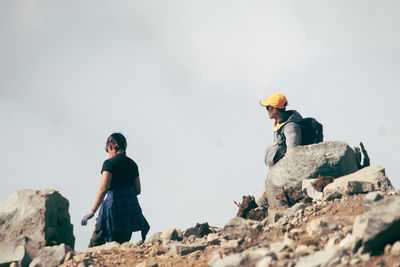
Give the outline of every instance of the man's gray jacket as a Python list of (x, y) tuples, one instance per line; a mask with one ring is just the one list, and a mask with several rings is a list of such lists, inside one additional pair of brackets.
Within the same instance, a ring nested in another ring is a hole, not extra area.
[(300, 123), (303, 117), (295, 110), (287, 111), (289, 115), (288, 120), (279, 123), (284, 125), (274, 131), (274, 143), (267, 147), (265, 158), (265, 162), (270, 168), (274, 165), (289, 151), (293, 149), (293, 148), (302, 144), (302, 132)]

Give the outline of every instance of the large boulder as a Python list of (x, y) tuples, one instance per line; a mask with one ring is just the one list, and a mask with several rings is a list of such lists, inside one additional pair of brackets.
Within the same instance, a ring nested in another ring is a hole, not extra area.
[(378, 254), (382, 252), (384, 248), (387, 244), (392, 244), (399, 240), (400, 240), (400, 196), (394, 196), (392, 197), (386, 197), (371, 203), (370, 201), (364, 203), (365, 210), (364, 214), (357, 216), (355, 219), (353, 227), (353, 235), (360, 240), (362, 240), (362, 252), (370, 252), (374, 254)]
[(29, 265), (29, 267), (37, 267), (41, 266), (52, 267), (58, 266), (63, 262), (66, 255), (69, 251), (73, 250), (68, 246), (64, 244), (60, 244), (62, 245), (54, 246), (43, 247)]
[(266, 178), (265, 185), (263, 191), (256, 202), (260, 206), (266, 206), (275, 207), (280, 205), (275, 196), (283, 191), (283, 188), (289, 188), (293, 187), (297, 190), (301, 190), (302, 182), (304, 179), (317, 178), (318, 175), (325, 176), (331, 176), (335, 178), (343, 176), (357, 171), (358, 167), (354, 151), (344, 142), (334, 141), (330, 141), (322, 143), (304, 146), (299, 146), (288, 152), (277, 164), (270, 168)]
[(73, 233), (73, 227), (70, 221), (70, 216), (68, 211), (69, 205), (68, 200), (61, 195), (58, 191), (52, 190), (44, 190), (42, 191), (25, 189), (18, 191), (5, 201), (0, 203), (0, 238), (1, 242), (12, 241), (27, 237), (36, 242), (41, 246), (47, 246), (58, 245), (64, 243), (70, 247), (74, 248), (75, 239)]
[(0, 266), (9, 266), (12, 262), (16, 263), (20, 266), (28, 266), (32, 260), (39, 252), (40, 244), (34, 241), (27, 237), (23, 237), (16, 240), (9, 241), (5, 241), (0, 243)]

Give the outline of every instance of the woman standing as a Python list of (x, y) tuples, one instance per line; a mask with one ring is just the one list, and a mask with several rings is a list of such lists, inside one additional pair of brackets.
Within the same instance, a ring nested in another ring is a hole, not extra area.
[(81, 224), (86, 225), (88, 220), (92, 218), (100, 205), (100, 208), (95, 229), (89, 244), (89, 247), (101, 245), (107, 242), (115, 241), (119, 243), (124, 243), (131, 239), (132, 232), (137, 231), (141, 231), (142, 241), (144, 241), (150, 227), (143, 215), (137, 197), (141, 192), (141, 188), (139, 174), (137, 164), (130, 158), (126, 156), (126, 151), (127, 143), (125, 137), (120, 133), (113, 133), (107, 139), (105, 151), (109, 154), (109, 159), (104, 161), (101, 172), (102, 178), (95, 202), (91, 212), (82, 219)]

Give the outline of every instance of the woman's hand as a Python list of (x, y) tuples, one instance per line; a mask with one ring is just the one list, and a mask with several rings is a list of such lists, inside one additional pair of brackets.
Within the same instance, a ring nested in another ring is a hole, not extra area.
[(89, 213), (89, 214), (83, 217), (81, 221), (81, 225), (83, 226), (87, 225), (87, 221), (93, 217), (94, 215), (93, 213)]

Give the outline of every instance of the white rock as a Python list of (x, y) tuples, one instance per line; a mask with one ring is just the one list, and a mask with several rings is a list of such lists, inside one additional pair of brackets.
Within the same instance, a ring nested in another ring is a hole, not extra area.
[(221, 243), (220, 247), (223, 249), (230, 249), (235, 248), (239, 246), (239, 242), (241, 241), (240, 239), (236, 239), (234, 240), (223, 240)]
[(312, 184), (316, 179), (306, 179), (302, 181), (302, 190), (306, 190), (307, 195), (313, 199), (313, 200), (322, 199), (323, 197), (323, 192), (320, 192), (315, 189), (312, 185)]
[(275, 242), (270, 244), (270, 250), (276, 253), (278, 253), (284, 250), (286, 246), (283, 242)]
[(355, 251), (353, 250), (355, 250), (358, 239), (354, 236), (352, 234), (348, 234), (344, 239), (340, 241), (339, 246), (341, 248), (344, 250), (351, 252), (349, 253), (354, 253)]
[(212, 265), (217, 261), (221, 259), (221, 255), (218, 251), (214, 251), (216, 252), (213, 252), (211, 256), (209, 262), (208, 260), (208, 265)]
[(256, 267), (269, 267), (274, 260), (271, 256), (267, 256), (263, 258), (258, 262), (257, 261)]
[(100, 246), (91, 247), (87, 249), (87, 252), (92, 252), (103, 253), (101, 252), (105, 251), (120, 247), (120, 244), (118, 242), (114, 241), (112, 242), (108, 242)]
[(272, 253), (269, 250), (265, 248), (251, 248), (242, 252), (242, 256), (246, 258), (247, 260), (251, 262), (253, 261), (257, 261), (266, 256)]
[(337, 263), (340, 263), (341, 258), (344, 254), (343, 250), (341, 250), (338, 246), (334, 246), (326, 250), (319, 251), (307, 256), (303, 257), (300, 258), (296, 265), (296, 267), (310, 267), (331, 266), (335, 266), (339, 264)]
[(294, 250), (295, 246), (296, 248), (296, 243), (293, 239), (289, 238), (286, 234), (285, 237), (283, 241), (283, 244), (287, 247)]
[(215, 262), (210, 266), (214, 267), (233, 267), (240, 266), (243, 256), (239, 253), (235, 253), (237, 254), (232, 254)]

